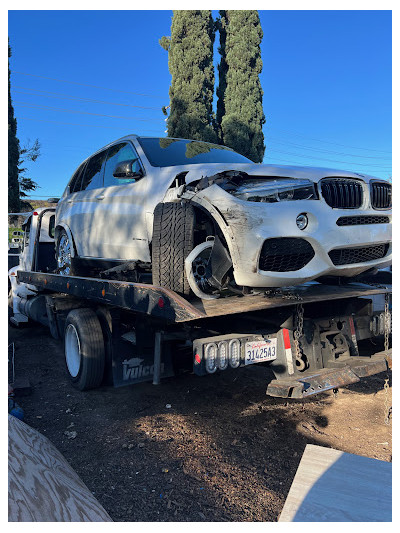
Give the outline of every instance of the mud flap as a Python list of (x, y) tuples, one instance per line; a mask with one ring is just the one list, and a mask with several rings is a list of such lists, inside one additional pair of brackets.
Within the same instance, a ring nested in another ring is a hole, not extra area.
[[(111, 336), (111, 366), (112, 382), (114, 387), (118, 387), (143, 382), (153, 382), (154, 370), (155, 331), (151, 330), (143, 331), (139, 328), (126, 332), (120, 331), (119, 322), (114, 319), (112, 324), (113, 330)], [(170, 346), (167, 342), (162, 343), (160, 374), (160, 378), (170, 377), (174, 376)]]

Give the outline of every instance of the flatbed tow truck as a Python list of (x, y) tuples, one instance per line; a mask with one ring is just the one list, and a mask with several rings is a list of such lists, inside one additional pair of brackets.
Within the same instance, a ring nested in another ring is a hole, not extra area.
[[(38, 322), (48, 327), (53, 338), (64, 340), (66, 368), (73, 385), (82, 390), (98, 387), (103, 383), (119, 386), (149, 381), (157, 385), (163, 377), (173, 377), (182, 367), (202, 376), (230, 369), (235, 371), (254, 363), (270, 366), (275, 378), (266, 384), (266, 393), (271, 396), (298, 399), (357, 382), (362, 378), (388, 370), (391, 366), (391, 350), (388, 345), (391, 329), (391, 272), (384, 271), (361, 280), (332, 285), (310, 282), (300, 286), (269, 290), (243, 295), (222, 294), (218, 299), (189, 301), (169, 289), (142, 282), (119, 281), (95, 277), (57, 275), (54, 254), (54, 208), (43, 208), (30, 213), (24, 223), (24, 245), (19, 264), (8, 271), (11, 283), (10, 301), (13, 311), (10, 321), (16, 327), (31, 321)], [(376, 352), (372, 349), (381, 343), (383, 348)], [(374, 340), (364, 349), (366, 339)]]

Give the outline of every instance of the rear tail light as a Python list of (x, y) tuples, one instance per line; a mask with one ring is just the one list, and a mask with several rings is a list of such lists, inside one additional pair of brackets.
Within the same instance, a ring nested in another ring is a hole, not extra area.
[(218, 348), (216, 344), (214, 343), (210, 343), (205, 346), (205, 363), (206, 371), (209, 373), (213, 373), (216, 371), (217, 367), (217, 362)]
[(232, 368), (238, 368), (240, 365), (240, 343), (238, 339), (232, 339), (229, 343), (229, 363)]
[(228, 343), (225, 341), (223, 341), (219, 343), (218, 348), (218, 368), (221, 370), (225, 370), (228, 366), (229, 362), (228, 353)]
[(200, 375), (213, 374), (218, 370), (222, 371), (230, 367), (234, 369), (241, 367), (241, 342), (239, 338), (229, 339), (221, 339), (215, 338), (215, 342), (211, 339), (194, 341), (193, 346), (193, 369), (195, 374)]

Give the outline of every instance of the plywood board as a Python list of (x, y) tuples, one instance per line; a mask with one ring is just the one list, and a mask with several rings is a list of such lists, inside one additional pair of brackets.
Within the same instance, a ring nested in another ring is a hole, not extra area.
[(386, 522), (392, 520), (392, 464), (387, 462), (346, 453), (333, 449), (312, 445), (307, 445), (297, 471), (278, 522)]
[(9, 498), (9, 522), (112, 522), (111, 518), (61, 454), (51, 443), (47, 438), (23, 422), (9, 415), (9, 472), (8, 476)]

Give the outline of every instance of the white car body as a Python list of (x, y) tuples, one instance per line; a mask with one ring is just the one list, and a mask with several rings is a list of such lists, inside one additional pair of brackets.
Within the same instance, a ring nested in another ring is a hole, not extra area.
[[(68, 186), (56, 207), (56, 237), (62, 227), (76, 246), (71, 255), (86, 258), (124, 261), (129, 260), (151, 261), (150, 246), (152, 239), (154, 209), (158, 203), (170, 201), (188, 201), (206, 210), (219, 227), (226, 241), (232, 261), (235, 282), (240, 286), (261, 287), (277, 287), (303, 283), (327, 275), (352, 277), (372, 268), (383, 268), (391, 264), (391, 208), (375, 209), (371, 202), (371, 187), (373, 182), (388, 183), (363, 174), (320, 168), (270, 165), (249, 163), (204, 163), (162, 167), (152, 167), (136, 135), (129, 135), (109, 145), (124, 141), (132, 143), (139, 157), (145, 176), (134, 183), (97, 188), (70, 194)], [(250, 201), (233, 195), (215, 183), (198, 191), (189, 186), (207, 176), (209, 177), (225, 171), (236, 171), (247, 174), (249, 178), (275, 178), (276, 183), (285, 178), (308, 180), (316, 185), (319, 199), (280, 201), (269, 203)], [(315, 255), (298, 270), (284, 271), (261, 270), (260, 265), (260, 254), (266, 239), (300, 238), (312, 246)], [(362, 202), (359, 208), (333, 208), (325, 201), (321, 188), (323, 178), (341, 178), (360, 184), (362, 189)], [(329, 251), (352, 248), (385, 245), (383, 257), (374, 258), (348, 264), (333, 264)], [(345, 226), (336, 225), (339, 217), (385, 217), (385, 223), (365, 223)], [(308, 223), (305, 229), (299, 229), (296, 222), (297, 215), (307, 214)], [(175, 177), (185, 171), (185, 185), (174, 187)]]

